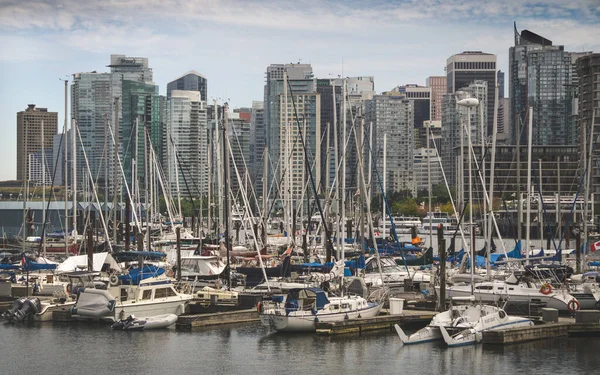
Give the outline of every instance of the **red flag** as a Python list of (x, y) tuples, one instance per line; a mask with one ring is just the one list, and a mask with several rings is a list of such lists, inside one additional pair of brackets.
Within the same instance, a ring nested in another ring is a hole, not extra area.
[(596, 250), (600, 249), (600, 241), (598, 241), (596, 242), (591, 244), (591, 252), (595, 252)]

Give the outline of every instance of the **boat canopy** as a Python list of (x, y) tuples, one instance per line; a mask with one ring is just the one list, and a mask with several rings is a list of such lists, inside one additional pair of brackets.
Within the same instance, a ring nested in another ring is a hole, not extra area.
[(288, 296), (285, 301), (290, 301), (294, 299), (315, 299), (316, 305), (316, 310), (323, 309), (325, 305), (329, 303), (326, 293), (320, 288), (304, 288), (302, 289), (292, 289), (288, 292)]
[[(93, 271), (102, 271), (105, 264), (109, 267), (118, 272), (122, 271), (118, 264), (115, 260), (110, 254), (106, 252), (93, 254)], [(87, 255), (79, 255), (77, 256), (72, 256), (68, 258), (55, 269), (59, 272), (71, 272), (76, 271), (79, 267), (77, 266), (85, 265), (87, 266), (88, 259)]]

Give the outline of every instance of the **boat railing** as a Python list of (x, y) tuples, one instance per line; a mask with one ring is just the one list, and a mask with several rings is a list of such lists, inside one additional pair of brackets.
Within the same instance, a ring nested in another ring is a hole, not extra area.
[(193, 290), (193, 286), (190, 282), (181, 280), (182, 281), (177, 281), (173, 283), (173, 285), (176, 291), (181, 294), (192, 294)]

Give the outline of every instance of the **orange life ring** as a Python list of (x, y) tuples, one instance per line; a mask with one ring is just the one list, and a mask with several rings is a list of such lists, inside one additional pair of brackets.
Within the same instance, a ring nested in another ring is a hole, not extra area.
[(580, 304), (576, 299), (572, 299), (572, 300), (568, 302), (567, 306), (569, 310), (569, 311), (573, 312), (579, 310), (580, 308)]
[(548, 283), (544, 283), (546, 284), (543, 284), (540, 290), (541, 293), (545, 295), (552, 293), (552, 286)]

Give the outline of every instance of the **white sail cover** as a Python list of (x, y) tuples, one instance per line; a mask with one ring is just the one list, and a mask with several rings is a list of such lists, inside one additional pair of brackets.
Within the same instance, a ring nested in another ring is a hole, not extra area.
[[(106, 252), (93, 254), (93, 270), (88, 271), (101, 271), (104, 264), (108, 264), (109, 267), (118, 272), (122, 271), (118, 264), (110, 254)], [(66, 259), (63, 263), (59, 264), (57, 268), (57, 272), (73, 272), (78, 270), (78, 266), (87, 266), (88, 259), (87, 255), (79, 255), (77, 256), (72, 256)]]

